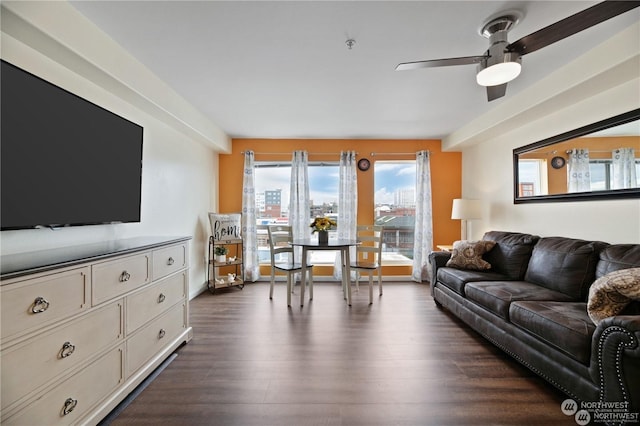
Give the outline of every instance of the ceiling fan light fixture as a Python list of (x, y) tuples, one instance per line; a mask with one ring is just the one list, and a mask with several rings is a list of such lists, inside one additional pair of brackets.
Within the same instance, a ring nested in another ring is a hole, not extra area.
[(509, 52), (504, 55), (503, 61), (487, 66), (486, 60), (478, 65), (478, 71), (476, 77), (478, 84), (482, 86), (495, 86), (507, 83), (515, 79), (521, 73), (521, 63), (519, 55)]

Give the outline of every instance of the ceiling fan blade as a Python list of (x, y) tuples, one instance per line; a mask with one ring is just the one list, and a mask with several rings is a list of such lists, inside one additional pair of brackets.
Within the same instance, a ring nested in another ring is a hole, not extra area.
[(505, 50), (519, 53), (521, 56), (533, 52), (572, 35), (640, 6), (640, 1), (604, 1), (537, 31), (522, 38), (507, 46)]
[(487, 97), (489, 102), (499, 98), (505, 96), (507, 87), (507, 83), (505, 83), (500, 85), (494, 86), (488, 86), (486, 87), (487, 91)]
[(442, 59), (419, 61), (414, 62), (400, 63), (396, 68), (397, 71), (409, 70), (425, 68), (448, 66), (462, 65), (477, 64), (487, 57), (485, 56), (470, 56), (468, 57), (448, 58)]

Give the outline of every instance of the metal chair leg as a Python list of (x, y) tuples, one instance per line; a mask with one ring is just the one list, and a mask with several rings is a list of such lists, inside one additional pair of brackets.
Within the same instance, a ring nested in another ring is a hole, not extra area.
[(271, 299), (273, 298), (274, 284), (275, 278), (275, 274), (273, 270), (272, 269), (271, 274), (270, 289), (269, 298)]

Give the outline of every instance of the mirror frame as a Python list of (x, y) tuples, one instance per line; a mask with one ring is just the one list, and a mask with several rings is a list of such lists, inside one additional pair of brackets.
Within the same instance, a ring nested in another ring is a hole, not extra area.
[(513, 149), (513, 188), (514, 204), (553, 202), (582, 201), (613, 199), (623, 199), (640, 198), (640, 188), (635, 188), (558, 194), (531, 196), (523, 197), (519, 195), (519, 186), (518, 163), (519, 155), (535, 149), (537, 149), (568, 140), (583, 136), (616, 126), (640, 119), (640, 108), (600, 121), (521, 147)]

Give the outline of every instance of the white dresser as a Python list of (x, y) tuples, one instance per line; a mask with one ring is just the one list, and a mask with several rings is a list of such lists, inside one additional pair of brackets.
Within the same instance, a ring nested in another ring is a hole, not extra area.
[(6, 425), (29, 425), (96, 424), (120, 402), (178, 347), (192, 338), (192, 330), (189, 324), (189, 238), (140, 237), (109, 242), (6, 256), (1, 257), (0, 305), (1, 424)]

